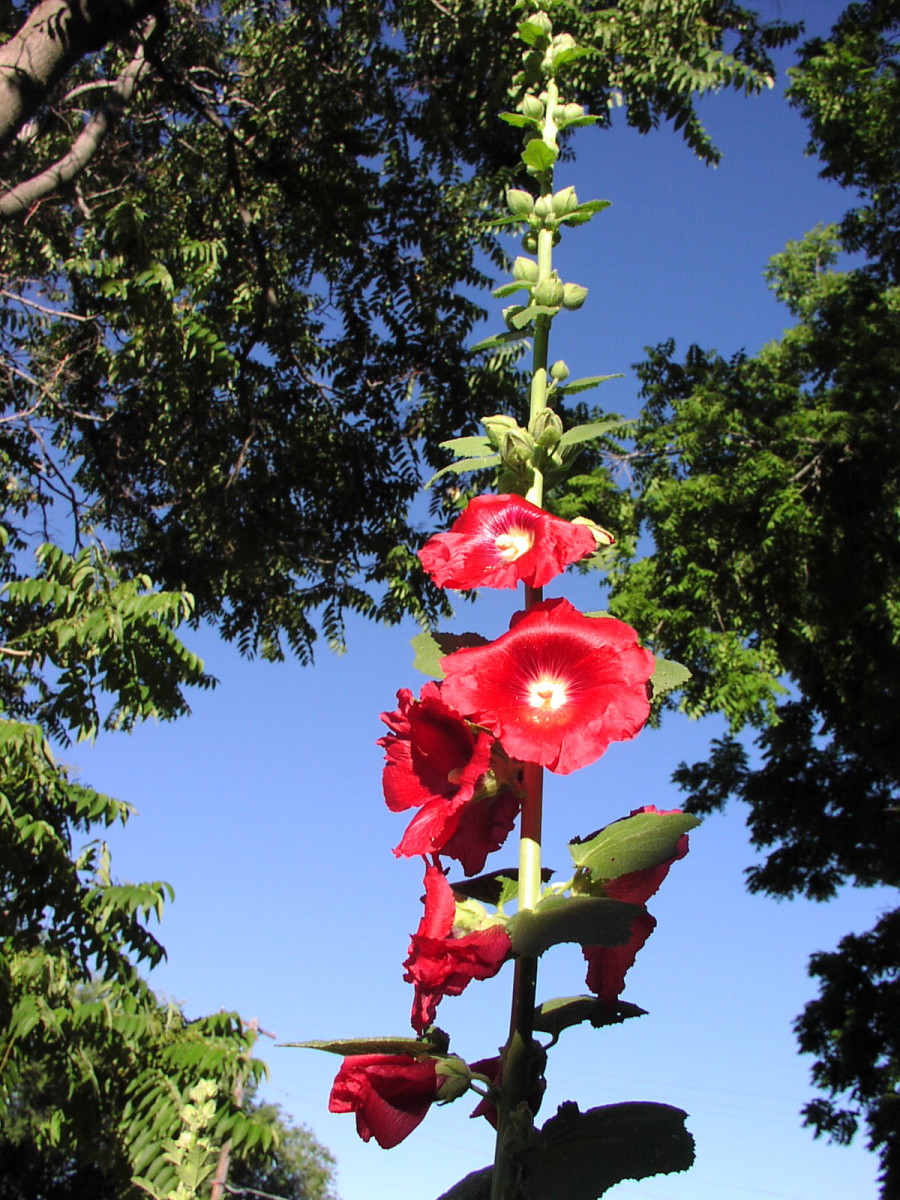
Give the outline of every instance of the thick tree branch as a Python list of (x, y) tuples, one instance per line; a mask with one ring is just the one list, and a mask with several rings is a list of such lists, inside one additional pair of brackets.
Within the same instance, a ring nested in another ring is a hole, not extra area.
[[(54, 164), (30, 179), (14, 187), (0, 196), (0, 220), (26, 213), (34, 203), (53, 192), (62, 184), (70, 181), (82, 171), (94, 156), (112, 127), (128, 105), (147, 64), (143, 40), (136, 53), (107, 96), (76, 138), (68, 152)], [(151, 34), (156, 24), (155, 18), (149, 18), (144, 29), (145, 38)]]
[(42, 0), (34, 10), (16, 35), (0, 47), (0, 151), (6, 148), (24, 123), (45, 100), (51, 88), (84, 56), (117, 39), (150, 14), (162, 11), (167, 0)]

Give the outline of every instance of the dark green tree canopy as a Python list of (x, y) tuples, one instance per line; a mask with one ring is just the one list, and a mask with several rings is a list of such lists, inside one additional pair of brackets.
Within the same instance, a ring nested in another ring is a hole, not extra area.
[[(519, 404), (504, 356), (469, 363), (465, 346), (482, 311), (470, 296), (500, 252), (487, 222), (519, 151), (518, 135), (495, 118), (517, 100), (505, 91), (515, 67), (509, 36), (514, 18), (506, 4), (408, 2), (326, 5), (233, 0), (207, 7), (177, 3), (145, 12), (122, 2), (132, 18), (128, 33), (97, 47), (85, 37), (82, 58), (34, 93), (4, 161), (0, 212), (7, 273), (0, 324), (0, 383), (6, 415), (1, 446), (12, 482), (9, 522), (24, 535), (50, 504), (81, 530), (103, 530), (123, 567), (193, 593), (199, 609), (246, 649), (277, 657), (285, 644), (305, 659), (319, 627), (338, 644), (346, 608), (387, 619), (435, 615), (442, 601), (423, 581), (410, 551), (419, 537), (407, 510), (420, 482), (420, 459), (442, 464), (436, 442), (472, 427), (477, 417)], [(795, 32), (728, 0), (622, 0), (616, 5), (567, 4), (564, 20), (592, 53), (572, 65), (571, 89), (607, 120), (613, 96), (622, 97), (626, 119), (642, 129), (670, 120), (699, 156), (717, 156), (695, 114), (693, 96), (721, 85), (756, 91), (772, 74), (768, 52)], [(15, 1), (0, 11), (0, 30), (16, 32), (26, 13)]]

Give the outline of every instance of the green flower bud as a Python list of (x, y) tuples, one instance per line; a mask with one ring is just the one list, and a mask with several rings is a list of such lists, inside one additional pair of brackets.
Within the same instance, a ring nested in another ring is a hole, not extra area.
[(545, 196), (541, 196), (535, 202), (533, 211), (536, 217), (545, 218), (552, 214), (552, 201), (551, 197)]
[(538, 97), (530, 93), (525, 95), (519, 106), (523, 115), (529, 118), (540, 120), (543, 119), (545, 110), (544, 105)]
[(578, 207), (578, 201), (576, 192), (574, 187), (569, 186), (554, 194), (552, 198), (552, 212), (555, 217), (563, 217)]
[(588, 293), (587, 289), (579, 285), (572, 283), (568, 283), (564, 285), (562, 302), (562, 306), (567, 309), (572, 310), (579, 309), (584, 303)]
[(564, 286), (557, 276), (541, 281), (532, 288), (532, 301), (536, 304), (550, 306), (559, 306), (564, 301)]
[(583, 107), (576, 103), (567, 103), (562, 108), (561, 112), (557, 113), (566, 121), (571, 121), (583, 116), (585, 111)]
[(538, 249), (538, 241), (536, 233), (529, 231), (524, 236), (522, 240), (522, 248), (529, 253), (536, 253)]
[(514, 262), (512, 270), (513, 279), (517, 281), (530, 283), (538, 281), (538, 266), (537, 262), (530, 258), (519, 256)]
[(471, 1071), (466, 1063), (461, 1059), (454, 1055), (437, 1063), (435, 1068), (436, 1076), (442, 1080), (438, 1090), (438, 1098), (440, 1102), (450, 1102), (460, 1097), (468, 1090), (472, 1075)]
[(534, 200), (530, 193), (524, 190), (511, 188), (506, 191), (506, 200), (509, 211), (512, 215), (524, 217), (530, 216), (534, 207)]
[(539, 10), (531, 15), (526, 19), (528, 23), (537, 27), (542, 30), (545, 34), (550, 35), (552, 32), (552, 23), (550, 17), (543, 11)]
[(535, 447), (534, 439), (526, 431), (517, 427), (503, 434), (499, 447), (501, 458), (504, 464), (515, 469), (529, 464), (531, 460)]
[(550, 375), (553, 380), (558, 383), (564, 383), (569, 376), (570, 372), (566, 363), (562, 360), (559, 360), (550, 366)]
[(558, 414), (548, 407), (539, 412), (530, 426), (529, 430), (539, 446), (543, 448), (551, 447), (557, 444), (563, 435), (563, 424)]
[(504, 414), (498, 414), (482, 419), (481, 423), (485, 430), (488, 438), (494, 448), (499, 448), (501, 438), (507, 431), (520, 429), (517, 422), (512, 416)]

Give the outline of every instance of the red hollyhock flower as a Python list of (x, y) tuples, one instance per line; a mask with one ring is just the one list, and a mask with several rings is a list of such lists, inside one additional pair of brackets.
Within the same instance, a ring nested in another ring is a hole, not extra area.
[(454, 937), (455, 898), (443, 872), (437, 865), (427, 865), (425, 873), (425, 910), (416, 933), (411, 938), (404, 980), (414, 984), (415, 992), (411, 1021), (419, 1035), (433, 1022), (438, 1004), (445, 995), (458, 996), (472, 980), (483, 980), (494, 976), (511, 953), (511, 941), (504, 927), (497, 924)]
[[(587, 946), (582, 949), (588, 964), (586, 981), (588, 988), (599, 997), (608, 1009), (614, 1006), (625, 986), (625, 977), (640, 950), (656, 926), (656, 919), (645, 910), (635, 916), (629, 938), (625, 945), (609, 947)], [(689, 840), (686, 834), (679, 838), (674, 856), (657, 864), (607, 881), (602, 886), (603, 895), (637, 905), (644, 905), (658, 890), (673, 863), (684, 857), (688, 852)], [(654, 806), (645, 806), (632, 811), (631, 816), (646, 812), (667, 815), (681, 810), (659, 810)]]
[[(546, 1062), (546, 1053), (537, 1043), (533, 1043), (535, 1049), (540, 1051), (540, 1065), (535, 1067), (527, 1097), (527, 1103), (533, 1115), (537, 1113), (546, 1089), (546, 1081), (543, 1072)], [(487, 1077), (495, 1088), (500, 1088), (502, 1081), (502, 1059), (499, 1055), (494, 1057), (469, 1064), (470, 1071)], [(498, 1114), (496, 1106), (492, 1100), (484, 1096), (470, 1115), (471, 1119), (483, 1115), (495, 1130), (498, 1126)]]
[(613, 741), (630, 739), (640, 731), (649, 713), (647, 683), (654, 670), (653, 654), (638, 645), (634, 629), (614, 618), (586, 618), (564, 599), (543, 600), (528, 611), (514, 615), (510, 631), (489, 645), (459, 650), (441, 660), (446, 676), (440, 689), (444, 701), (494, 732), (512, 757), (567, 774), (599, 758)]
[(421, 1123), (430, 1106), (437, 1098), (444, 1080), (436, 1074), (436, 1059), (390, 1054), (370, 1054), (345, 1058), (335, 1079), (329, 1099), (329, 1111), (337, 1113), (355, 1112), (358, 1135), (367, 1143), (373, 1136), (382, 1148), (389, 1149), (400, 1143)]
[(533, 587), (541, 587), (570, 565), (594, 551), (598, 543), (588, 526), (575, 524), (556, 517), (519, 496), (505, 494), (474, 497), (448, 533), (435, 535), (418, 553), (423, 565), (439, 587), (465, 589), (478, 587), (513, 588), (521, 581)]
[(497, 748), (491, 735), (474, 727), (442, 701), (438, 684), (426, 683), (417, 702), (407, 688), (398, 692), (398, 710), (381, 716), (393, 733), (378, 740), (387, 753), (382, 783), (387, 804), (394, 812), (413, 807), (420, 807), (394, 852), (398, 856), (424, 856), (439, 853), (458, 859), (468, 875), (482, 870), (487, 854), (499, 848), (512, 828), (521, 803), (512, 786), (515, 771)]

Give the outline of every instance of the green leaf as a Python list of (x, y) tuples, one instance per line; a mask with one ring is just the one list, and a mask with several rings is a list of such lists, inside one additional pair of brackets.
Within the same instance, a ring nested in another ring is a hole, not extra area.
[(533, 1027), (535, 1031), (551, 1034), (555, 1040), (564, 1029), (588, 1021), (596, 1028), (606, 1025), (621, 1023), (628, 1019), (646, 1015), (646, 1011), (631, 1003), (619, 1001), (612, 1011), (595, 995), (581, 995), (573, 997), (557, 998), (543, 1003), (535, 1009)]
[(565, 448), (606, 435), (612, 431), (620, 428), (629, 423), (617, 417), (611, 417), (577, 426), (565, 432), (557, 444), (557, 448)]
[(521, 340), (528, 335), (523, 332), (508, 331), (503, 333), (492, 336), (481, 341), (471, 348), (470, 354), (474, 354), (486, 350), (498, 348), (508, 343)]
[(376, 1038), (356, 1038), (280, 1043), (278, 1045), (285, 1048), (310, 1048), (340, 1055), (344, 1057), (371, 1054), (388, 1054), (429, 1056), (435, 1053), (435, 1045), (429, 1041), (405, 1037), (378, 1037)]
[(692, 678), (692, 672), (684, 665), (675, 661), (656, 658), (655, 669), (650, 681), (654, 700), (672, 690), (680, 688)]
[(413, 668), (435, 679), (443, 679), (445, 674), (440, 665), (441, 658), (463, 648), (470, 648), (485, 645), (490, 640), (477, 633), (446, 634), (424, 631), (411, 639), (410, 644), (415, 652)]
[(542, 173), (552, 168), (558, 156), (558, 150), (548, 145), (539, 138), (534, 138), (527, 144), (520, 157), (526, 166), (538, 173)]
[(522, 41), (531, 46), (537, 46), (548, 41), (548, 35), (543, 26), (537, 23), (526, 20), (519, 24), (517, 28), (518, 34)]
[(536, 118), (528, 117), (520, 113), (506, 112), (499, 114), (499, 118), (510, 125), (520, 128), (540, 128), (540, 123)]
[(681, 812), (659, 813), (645, 812), (632, 815), (615, 822), (584, 839), (575, 839), (569, 843), (569, 849), (576, 866), (588, 871), (593, 882), (607, 881), (666, 862), (675, 856), (677, 844), (681, 836), (700, 824), (698, 817)]
[(448, 473), (457, 474), (472, 471), (482, 470), (497, 466), (500, 462), (500, 454), (492, 454), (484, 457), (468, 458), (444, 467), (432, 476), (424, 486), (429, 489), (437, 479)]
[(538, 956), (551, 946), (566, 942), (573, 942), (583, 945), (615, 946), (624, 944), (628, 939), (635, 916), (640, 912), (642, 908), (621, 901), (598, 897), (574, 896), (570, 897), (556, 897), (544, 902), (534, 911), (524, 910), (518, 912), (510, 919), (507, 928), (515, 953), (527, 956)]
[(449, 450), (458, 458), (478, 456), (491, 452), (492, 448), (490, 441), (484, 436), (474, 435), (449, 440), (439, 443), (441, 448)]
[(588, 390), (598, 386), (602, 383), (613, 379), (624, 378), (622, 373), (611, 374), (591, 377), (584, 377), (557, 386), (558, 391), (565, 394), (572, 394)]
[[(451, 887), (454, 892), (487, 904), (501, 907), (518, 896), (518, 868), (507, 868), (458, 882), (451, 882)], [(541, 873), (542, 882), (546, 884), (552, 879), (554, 871), (543, 867)]]
[(596, 1200), (615, 1184), (627, 1179), (643, 1179), (653, 1175), (687, 1170), (694, 1162), (694, 1143), (684, 1124), (687, 1114), (682, 1110), (660, 1103), (636, 1102), (599, 1107), (581, 1113), (576, 1104), (567, 1101), (541, 1129), (538, 1144), (521, 1156), (524, 1173), (521, 1191), (525, 1200)]

